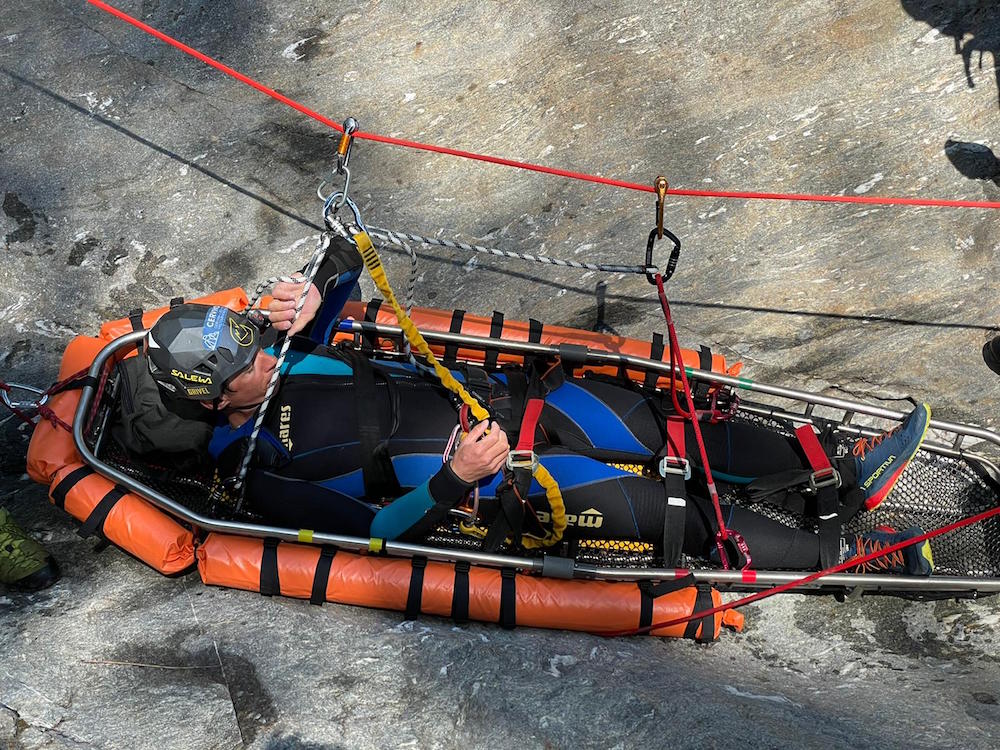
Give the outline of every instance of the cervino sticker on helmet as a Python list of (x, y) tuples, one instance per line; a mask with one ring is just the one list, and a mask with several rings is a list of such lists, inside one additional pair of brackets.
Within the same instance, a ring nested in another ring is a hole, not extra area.
[(211, 351), (218, 347), (219, 337), (228, 318), (228, 309), (221, 306), (211, 306), (206, 313), (202, 329), (202, 340), (204, 348)]

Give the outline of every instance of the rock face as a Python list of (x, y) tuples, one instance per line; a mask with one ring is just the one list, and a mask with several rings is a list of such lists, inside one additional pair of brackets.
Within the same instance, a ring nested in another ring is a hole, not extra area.
[[(0, 599), (0, 734), (12, 747), (454, 747), (713, 746), (737, 731), (752, 746), (938, 746), (944, 741), (981, 748), (997, 730), (996, 603), (848, 602), (791, 597), (752, 608), (750, 631), (708, 649), (649, 640), (623, 641), (432, 622), (401, 626), (397, 615), (207, 591), (192, 577), (164, 580), (112, 549), (95, 556), (38, 489), (21, 482), (24, 439), (8, 429), (2, 488), (19, 517), (53, 547), (68, 573), (50, 592)], [(996, 170), (1000, 12), (991, 3), (872, 0), (806, 0), (776, 9), (753, 1), (465, 4), (461, 2), (318, 4), (294, 0), (123, 2), (121, 8), (334, 119), (355, 115), (366, 130), (643, 183), (663, 173), (676, 188), (1000, 200)], [(5, 8), (0, 44), (0, 232), (5, 253), (0, 354), (5, 380), (50, 383), (68, 338), (137, 307), (257, 280), (302, 264), (321, 213), (314, 189), (332, 167), (332, 132), (87, 5), (41, 0)], [(998, 333), (998, 237), (995, 211), (669, 198), (666, 224), (684, 241), (680, 268), (669, 286), (684, 343), (705, 343), (747, 363), (751, 378), (893, 403), (906, 395), (933, 403), (936, 416), (997, 427), (1000, 382), (981, 361), (982, 343)], [(370, 224), (567, 258), (638, 264), (653, 217), (652, 196), (359, 141), (352, 156), (352, 190)], [(598, 323), (599, 283), (606, 327), (641, 337), (662, 324), (647, 282), (422, 248), (416, 302), (591, 327)], [(408, 261), (390, 253), (388, 273), (402, 285)]]

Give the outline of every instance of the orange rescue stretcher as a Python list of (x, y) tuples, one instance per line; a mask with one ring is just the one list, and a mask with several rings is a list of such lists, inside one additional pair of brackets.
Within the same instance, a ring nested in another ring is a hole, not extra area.
[[(91, 451), (85, 435), (96, 408), (89, 404), (100, 382), (89, 382), (81, 389), (66, 390), (51, 397), (47, 405), (61, 421), (73, 425), (74, 435), (53, 421), (42, 419), (34, 430), (28, 453), (28, 472), (33, 479), (49, 487), (49, 499), (80, 522), (83, 536), (98, 535), (166, 575), (182, 574), (196, 566), (204, 583), (276, 595), (404, 611), (409, 619), (424, 614), (478, 621), (595, 632), (629, 629), (685, 617), (721, 604), (718, 590), (683, 571), (664, 571), (662, 579), (620, 580), (581, 580), (571, 561), (548, 557), (524, 559), (346, 537), (331, 537), (306, 531), (218, 521), (191, 512), (144, 484), (101, 463)], [(133, 354), (142, 335), (128, 318), (103, 324), (98, 337), (77, 336), (68, 344), (59, 370), (60, 381), (90, 367), (93, 380), (104, 380), (113, 362)], [(649, 356), (652, 343), (546, 326), (541, 341)], [(733, 610), (655, 630), (652, 635), (715, 640), (723, 625), (742, 630), (743, 615)], [(244, 310), (249, 301), (242, 289), (232, 289), (193, 301)], [(453, 314), (432, 310), (414, 310), (414, 319), (426, 330), (452, 327)], [(537, 324), (507, 322), (503, 336), (528, 341)], [(488, 333), (495, 319), (465, 316), (463, 332)], [(710, 365), (724, 375), (736, 375), (740, 366), (727, 367), (724, 358), (714, 354)], [(144, 313), (140, 326), (148, 330), (168, 307)], [(704, 362), (704, 354), (684, 351), (684, 360), (694, 366)], [(463, 348), (459, 354), (481, 363), (483, 352)], [(364, 310), (355, 305), (344, 312), (364, 319)], [(501, 355), (503, 363), (517, 360), (514, 355)], [(91, 364), (102, 361), (97, 375)]]

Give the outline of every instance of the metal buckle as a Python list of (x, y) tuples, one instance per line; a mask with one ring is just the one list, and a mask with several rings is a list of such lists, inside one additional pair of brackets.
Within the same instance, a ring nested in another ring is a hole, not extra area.
[(522, 450), (514, 449), (509, 452), (507, 457), (506, 464), (507, 469), (511, 470), (520, 469), (528, 469), (533, 472), (537, 466), (538, 462), (537, 456), (533, 450)]
[(659, 472), (661, 477), (666, 478), (667, 474), (681, 475), (685, 481), (690, 479), (692, 475), (690, 462), (686, 458), (682, 458), (670, 456), (664, 456), (659, 463)]
[(830, 487), (839, 488), (843, 485), (840, 473), (832, 467), (816, 470), (809, 477), (808, 484), (811, 491), (816, 492), (821, 489)]
[(479, 487), (477, 483), (471, 492), (472, 498), (472, 503), (471, 507), (467, 506), (463, 504), (449, 510), (449, 514), (464, 520), (468, 524), (474, 524), (478, 520), (479, 508)]

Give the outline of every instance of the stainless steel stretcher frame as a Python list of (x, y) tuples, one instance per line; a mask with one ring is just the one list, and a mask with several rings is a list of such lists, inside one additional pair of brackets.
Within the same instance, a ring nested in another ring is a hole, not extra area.
[[(855, 422), (857, 418), (871, 417), (900, 422), (906, 415), (899, 411), (695, 369), (688, 369), (689, 379), (756, 394), (775, 403), (740, 403), (738, 412), (799, 423), (832, 423), (837, 432), (853, 436), (874, 436), (881, 431)], [(672, 569), (604, 567), (546, 554), (535, 557), (512, 556), (389, 541), (384, 543), (383, 554), (400, 557), (424, 556), (429, 559), (506, 568), (552, 577), (613, 580), (672, 580), (687, 572)], [(299, 530), (212, 518), (201, 515), (97, 458), (85, 439), (84, 427), (97, 390), (93, 385), (85, 385), (74, 417), (73, 438), (83, 461), (103, 475), (198, 530), (301, 542)], [(907, 595), (937, 595), (976, 596), (1000, 592), (1000, 577), (948, 576), (915, 577), (895, 575), (839, 573), (806, 584), (801, 588), (892, 592)], [(1000, 434), (989, 429), (933, 419), (922, 451), (977, 465), (995, 483), (1000, 481), (1000, 468), (985, 456), (969, 450), (965, 444), (975, 438), (1000, 450)], [(693, 569), (695, 578), (730, 590), (764, 589), (801, 580), (810, 572), (757, 570), (752, 582), (739, 570)], [(429, 343), (458, 345), (464, 348), (492, 349), (522, 355), (558, 357), (560, 346), (510, 341), (443, 332), (422, 331)], [(669, 363), (604, 351), (574, 347), (574, 357), (584, 356), (586, 363), (671, 374)], [(119, 337), (100, 350), (88, 373), (97, 379), (116, 354), (134, 346), (146, 336), (148, 331), (136, 331)], [(313, 532), (311, 541), (365, 554), (369, 549), (370, 539)], [(348, 320), (341, 329), (402, 341), (400, 327)], [(1000, 495), (992, 488), (992, 505), (1000, 505)], [(817, 409), (832, 413), (834, 417), (819, 417)]]

